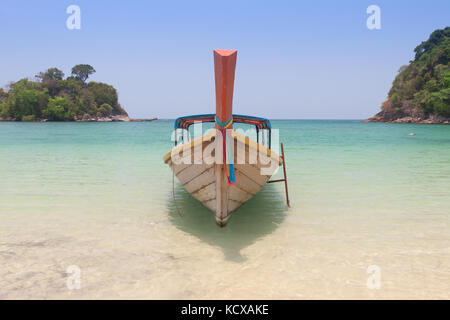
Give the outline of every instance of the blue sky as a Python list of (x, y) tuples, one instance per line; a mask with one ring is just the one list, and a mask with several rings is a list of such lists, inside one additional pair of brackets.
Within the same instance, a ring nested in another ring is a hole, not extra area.
[[(156, 116), (160, 118), (173, 118), (181, 115), (214, 112), (213, 49), (238, 49), (234, 104), (234, 112), (277, 119), (360, 119), (369, 117), (378, 111), (399, 68), (413, 58), (413, 49), (433, 31), (449, 25), (450, 1), (320, 1), (117, 1), (43, 0), (39, 1), (2, 0), (0, 7), (1, 50), (0, 87), (24, 77), (30, 77), (50, 67), (60, 68), (68, 75), (73, 64), (90, 63), (98, 72), (90, 79), (110, 83), (118, 89), (120, 102), (132, 117), (141, 118)], [(66, 8), (73, 3), (81, 8), (81, 30), (68, 30)], [(366, 8), (373, 3), (381, 8), (381, 30), (368, 30)]]

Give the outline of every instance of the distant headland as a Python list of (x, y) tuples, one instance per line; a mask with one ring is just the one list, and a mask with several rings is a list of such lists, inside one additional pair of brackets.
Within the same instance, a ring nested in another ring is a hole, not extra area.
[(388, 94), (388, 98), (381, 106), (382, 111), (364, 122), (420, 123), (433, 124), (450, 124), (450, 26), (444, 29), (435, 30), (430, 36), (428, 40), (423, 42), (415, 48), (415, 58), (409, 65), (401, 67)]
[(151, 121), (157, 119), (131, 119), (119, 103), (116, 89), (112, 86), (105, 83), (91, 81), (87, 83), (89, 76), (96, 72), (92, 66), (85, 64), (80, 64), (73, 67), (71, 71), (71, 76), (64, 78), (64, 73), (56, 68), (51, 68), (36, 75), (34, 80), (25, 78), (15, 82), (10, 82), (4, 89), (0, 88), (0, 121), (33, 121), (37, 122), (58, 121), (101, 122), (119, 121), (123, 122), (136, 121)]

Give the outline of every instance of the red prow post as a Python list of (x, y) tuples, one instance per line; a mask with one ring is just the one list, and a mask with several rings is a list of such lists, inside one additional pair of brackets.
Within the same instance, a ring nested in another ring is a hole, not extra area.
[[(237, 50), (214, 50), (215, 85), (216, 95), (216, 115), (220, 122), (225, 123), (232, 117), (232, 106), (234, 83), (236, 63), (237, 54)], [(220, 128), (216, 122), (215, 128), (220, 129)], [(232, 124), (226, 128), (231, 130)]]

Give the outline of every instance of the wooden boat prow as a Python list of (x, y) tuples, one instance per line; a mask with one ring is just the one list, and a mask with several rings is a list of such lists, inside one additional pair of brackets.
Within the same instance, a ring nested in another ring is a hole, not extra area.
[[(215, 151), (209, 158), (195, 153), (196, 146), (201, 145), (204, 151), (211, 143), (214, 150), (217, 146), (216, 130), (211, 130), (210, 132), (187, 143), (176, 147), (162, 158), (169, 165), (180, 182), (189, 193), (215, 214), (216, 221), (219, 226), (225, 226), (231, 213), (252, 197), (264, 186), (271, 176), (282, 162), (278, 154), (264, 146), (235, 131), (231, 132), (236, 150), (245, 150), (244, 154), (235, 154), (235, 166), (236, 184), (229, 187), (224, 171), (224, 164), (215, 164)], [(250, 162), (251, 154), (256, 154), (256, 161)], [(195, 163), (196, 158), (201, 159), (202, 163)], [(172, 158), (175, 154), (177, 158), (176, 162)]]
[[(254, 123), (260, 123), (264, 120), (270, 124), (267, 119), (232, 115), (232, 101), (236, 55), (236, 50), (214, 50), (216, 93), (216, 113), (213, 121), (212, 115), (197, 116), (204, 121), (209, 122), (215, 121), (215, 128), (192, 140), (176, 146), (163, 157), (163, 161), (170, 166), (174, 174), (186, 190), (195, 198), (214, 213), (216, 223), (222, 227), (226, 225), (232, 212), (238, 208), (255, 195), (268, 181), (272, 175), (282, 163), (282, 158), (274, 151), (260, 143), (232, 129), (233, 120)], [(193, 121), (188, 117), (183, 117), (176, 120), (175, 127), (177, 129), (177, 122), (182, 129)], [(228, 163), (232, 163), (233, 175), (232, 184), (230, 180), (230, 167)], [(224, 161), (219, 161), (225, 157), (223, 151), (231, 158)], [(231, 156), (225, 144), (232, 150)]]

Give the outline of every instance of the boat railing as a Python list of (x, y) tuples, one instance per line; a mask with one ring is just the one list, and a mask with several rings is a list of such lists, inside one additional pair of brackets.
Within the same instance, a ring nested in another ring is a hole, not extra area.
[[(261, 135), (261, 143), (266, 146), (266, 132), (268, 132), (268, 148), (271, 149), (272, 135), (271, 128), (271, 124), (269, 120), (265, 118), (233, 114), (233, 122), (238, 124), (242, 124), (253, 125), (256, 130), (256, 139), (259, 144), (260, 140)], [(178, 133), (177, 129), (182, 129), (181, 142), (184, 143), (185, 141), (185, 135), (186, 137), (186, 141), (190, 141), (190, 134), (189, 129), (193, 124), (200, 123), (215, 123), (215, 114), (202, 114), (200, 115), (196, 115), (180, 117), (175, 120), (174, 128), (175, 130), (175, 147), (178, 143)]]

